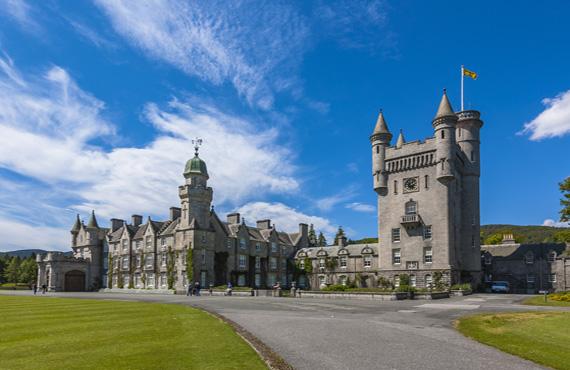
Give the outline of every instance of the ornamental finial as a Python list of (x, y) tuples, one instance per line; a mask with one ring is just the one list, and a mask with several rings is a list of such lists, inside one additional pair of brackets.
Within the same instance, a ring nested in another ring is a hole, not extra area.
[(192, 144), (194, 145), (195, 152), (195, 156), (198, 156), (199, 147), (202, 145), (203, 141), (202, 139), (197, 137), (198, 138), (196, 138), (192, 140)]

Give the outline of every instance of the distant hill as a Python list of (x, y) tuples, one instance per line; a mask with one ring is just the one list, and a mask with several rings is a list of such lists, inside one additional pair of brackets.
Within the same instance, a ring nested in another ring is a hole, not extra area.
[[(517, 242), (522, 242), (531, 244), (553, 242), (570, 242), (570, 228), (561, 228), (546, 226), (542, 226), (532, 225), (526, 226), (502, 224), (481, 225), (481, 242), (484, 244), (495, 244), (500, 243), (503, 234), (513, 234)], [(358, 240), (348, 240), (348, 244), (356, 244), (377, 243), (378, 238), (365, 238)]]
[[(33, 254), (41, 254), (49, 252), (49, 251), (41, 249), (26, 249), (22, 250), (18, 250), (5, 252), (0, 252), (0, 256), (4, 256), (7, 255), (10, 257), (14, 257), (14, 256), (22, 258), (27, 258), (31, 256)], [(72, 254), (71, 250), (70, 252), (66, 252), (66, 255), (70, 255)]]

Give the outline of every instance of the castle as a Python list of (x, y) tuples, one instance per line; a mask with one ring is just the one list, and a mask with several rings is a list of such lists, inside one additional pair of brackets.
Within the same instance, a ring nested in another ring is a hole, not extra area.
[[(308, 277), (310, 286), (320, 286), (327, 284), (345, 284), (347, 280), (360, 280), (360, 285), (373, 286), (380, 276), (398, 286), (400, 275), (409, 275), (411, 286), (430, 287), (433, 283), (435, 273), (440, 274), (446, 284), (469, 282), (476, 286), (481, 279), (479, 195), (480, 147), (479, 132), (483, 124), (478, 111), (471, 110), (454, 113), (445, 91), (432, 122), (434, 135), (423, 142), (415, 141), (406, 143), (401, 131), (395, 145), (391, 145), (392, 135), (381, 111), (371, 136), (373, 187), (378, 199), (378, 244), (347, 245), (346, 238), (338, 237), (333, 248), (308, 248), (300, 250), (295, 257), (304, 264), (312, 263)], [(328, 260), (336, 260), (332, 265)]]
[(376, 287), (382, 281), (398, 288), (401, 276), (407, 275), (406, 283), (418, 288), (430, 288), (440, 284), (471, 283), (474, 287), (498, 279), (508, 281), (515, 292), (535, 292), (539, 289), (567, 290), (570, 277), (569, 245), (521, 245), (507, 238), (500, 246), (481, 246), (479, 204), (480, 150), (479, 134), (483, 123), (477, 110), (454, 112), (445, 91), (431, 124), (435, 134), (424, 141), (405, 142), (401, 130), (394, 146), (390, 144), (393, 136), (381, 111), (371, 136), (373, 188), (378, 199), (378, 243), (349, 244), (343, 233), (338, 234), (332, 246), (318, 246), (309, 236), (307, 224), (300, 224), (298, 233), (286, 233), (277, 230), (270, 220), (260, 220), (255, 227), (248, 226), (238, 213), (228, 214), (226, 222), (219, 219), (211, 204), (213, 191), (207, 184), (209, 177), (206, 164), (196, 153), (186, 164), (183, 175), (186, 181), (179, 187), (180, 207), (170, 207), (170, 217), (162, 222), (149, 219), (144, 223), (141, 215), (133, 215), (130, 223), (112, 218), (110, 228), (100, 228), (93, 211), (86, 226), (78, 216), (71, 230), (73, 255), (54, 252), (38, 256), (38, 285), (46, 284), (51, 291), (73, 291), (126, 288), (183, 290), (193, 281), (200, 281), (202, 286), (231, 284), (256, 288), (267, 288), (278, 282), (287, 287), (294, 281), (302, 288), (317, 288), (332, 284), (355, 282), (362, 287)]

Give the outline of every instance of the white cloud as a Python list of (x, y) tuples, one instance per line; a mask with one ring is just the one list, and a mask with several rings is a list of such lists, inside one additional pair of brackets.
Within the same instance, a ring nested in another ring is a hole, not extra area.
[[(165, 107), (150, 102), (144, 110), (144, 118), (154, 125), (158, 133), (150, 143), (141, 147), (117, 147), (110, 149), (94, 144), (95, 140), (113, 139), (116, 134), (114, 125), (104, 119), (104, 103), (80, 89), (66, 71), (55, 66), (39, 78), (13, 79), (14, 75), (20, 75), (11, 62), (0, 58), (8, 68), (0, 76), (0, 152), (0, 167), (24, 176), (26, 180), (38, 182), (43, 198), (41, 207), (23, 196), (35, 192), (13, 186), (0, 186), (0, 200), (11, 198), (15, 193), (27, 207), (18, 207), (18, 201), (2, 207), (0, 216), (25, 220), (31, 215), (38, 214), (47, 216), (46, 210), (52, 206), (54, 214), (68, 211), (62, 208), (69, 207), (86, 212), (95, 209), (100, 218), (123, 217), (136, 213), (164, 216), (170, 207), (179, 203), (177, 188), (183, 181), (182, 173), (186, 160), (193, 156), (191, 139), (199, 135), (205, 141), (200, 155), (208, 164), (216, 205), (235, 206), (251, 198), (271, 193), (289, 193), (297, 191), (299, 183), (293, 176), (295, 168), (292, 155), (281, 143), (276, 130), (260, 130), (257, 122), (223, 113), (211, 106), (173, 100)], [(58, 226), (69, 217), (67, 212), (64, 217), (47, 217), (37, 228)], [(8, 233), (4, 242), (17, 245), (22, 239), (10, 240), (14, 233)]]
[(0, 9), (0, 13), (4, 12), (5, 13), (14, 20), (26, 31), (38, 32), (40, 28), (36, 21), (34, 19), (33, 10), (26, 0), (4, 0)]
[(305, 214), (279, 202), (272, 203), (262, 202), (252, 202), (236, 209), (246, 220), (248, 224), (255, 225), (256, 220), (269, 219), (275, 224), (277, 229), (289, 232), (297, 232), (299, 229), (299, 223), (313, 224), (316, 230), (321, 231), (328, 236), (336, 232), (336, 228), (332, 225), (328, 219), (316, 216), (312, 216)]
[(0, 250), (7, 251), (18, 249), (41, 249), (67, 251), (69, 250), (70, 241), (69, 232), (62, 228), (44, 226), (42, 225), (32, 225), (7, 219), (0, 217), (0, 241), (1, 239)]
[(545, 98), (542, 102), (546, 109), (531, 121), (525, 124), (523, 129), (519, 134), (530, 134), (530, 140), (536, 141), (548, 138), (557, 137), (561, 137), (570, 133), (570, 90), (559, 94), (553, 98)]
[(272, 83), (278, 80), (277, 75), (286, 75), (298, 65), (308, 31), (303, 19), (292, 7), (282, 3), (241, 1), (224, 2), (220, 1), (191, 2), (169, 1), (140, 1), (98, 0), (98, 5), (109, 18), (115, 30), (127, 40), (151, 57), (168, 63), (188, 74), (217, 85), (228, 82), (252, 105), (269, 110), (274, 100)]
[(346, 205), (345, 207), (354, 211), (361, 212), (369, 213), (373, 213), (376, 211), (376, 207), (373, 206), (368, 204), (365, 204), (357, 202), (353, 202)]
[(110, 48), (112, 49), (116, 47), (114, 43), (101, 35), (97, 32), (86, 25), (86, 24), (78, 22), (68, 18), (64, 17), (68, 21), (71, 26), (79, 35), (96, 46), (100, 48)]
[(346, 189), (339, 193), (335, 194), (331, 196), (321, 198), (316, 200), (315, 203), (316, 207), (322, 211), (329, 211), (338, 204), (342, 203), (351, 199), (355, 196), (355, 192), (354, 187), (350, 187)]
[(556, 221), (552, 219), (547, 219), (543, 221), (543, 226), (558, 227), (570, 227), (570, 222), (562, 222)]

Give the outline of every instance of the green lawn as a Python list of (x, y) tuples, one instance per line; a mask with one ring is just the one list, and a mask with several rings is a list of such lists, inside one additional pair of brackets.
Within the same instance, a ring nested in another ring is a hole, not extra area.
[(0, 284), (0, 290), (31, 290), (30, 286), (28, 284), (14, 283), (2, 283), (4, 284)]
[(570, 307), (570, 302), (560, 301), (559, 301), (548, 299), (546, 303), (544, 300), (544, 296), (536, 296), (527, 299), (522, 302), (522, 304), (528, 305), (549, 306)]
[(570, 312), (528, 312), (524, 313), (513, 313), (483, 314), (465, 317), (459, 320), (456, 324), (459, 331), (465, 335), (483, 343), (497, 348), (501, 350), (556, 369), (570, 369)]
[(229, 325), (199, 310), (179, 305), (98, 300), (71, 299), (48, 297), (20, 297), (0, 296), (0, 369), (208, 369), (266, 369), (265, 364), (251, 347), (237, 335)]

